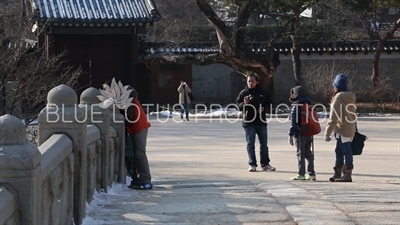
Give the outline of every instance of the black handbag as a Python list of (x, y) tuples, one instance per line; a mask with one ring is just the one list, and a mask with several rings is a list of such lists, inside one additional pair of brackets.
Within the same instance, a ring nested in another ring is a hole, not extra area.
[(364, 145), (365, 145), (364, 143), (368, 138), (364, 135), (358, 132), (358, 130), (356, 130), (355, 134), (351, 143), (352, 150), (352, 154), (355, 155), (361, 155), (363, 151)]

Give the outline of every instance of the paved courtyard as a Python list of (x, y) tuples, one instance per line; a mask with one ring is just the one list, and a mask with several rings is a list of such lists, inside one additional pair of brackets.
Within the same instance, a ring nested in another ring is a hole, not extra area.
[(282, 123), (285, 119), (273, 119), (268, 126), (270, 156), (272, 165), (278, 169), (274, 172), (247, 173), (247, 157), (244, 135), (240, 119), (235, 123), (217, 119), (193, 119), (187, 122), (177, 123), (170, 118), (159, 118), (165, 122), (158, 121), (155, 116), (150, 116), (152, 125), (149, 131), (147, 151), (153, 178), (154, 190), (148, 191), (136, 191), (118, 185), (107, 194), (98, 194), (95, 201), (89, 207), (84, 224), (400, 224), (400, 117), (373, 118), (369, 117), (359, 118), (358, 126), (360, 132), (369, 136), (362, 156), (354, 156), (353, 183), (332, 183), (327, 180), (333, 173), (335, 141), (325, 143), (322, 134), (315, 137), (315, 167), (318, 181), (292, 181), (288, 179), (296, 174), (297, 165), (295, 149), (287, 143), (288, 122)]

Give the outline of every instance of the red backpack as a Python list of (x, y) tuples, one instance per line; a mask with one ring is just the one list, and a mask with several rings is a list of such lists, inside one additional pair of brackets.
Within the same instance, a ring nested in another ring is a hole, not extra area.
[(320, 133), (321, 129), (318, 116), (313, 106), (305, 103), (300, 106), (301, 114), (301, 122), (300, 131), (301, 135), (306, 136), (312, 136)]

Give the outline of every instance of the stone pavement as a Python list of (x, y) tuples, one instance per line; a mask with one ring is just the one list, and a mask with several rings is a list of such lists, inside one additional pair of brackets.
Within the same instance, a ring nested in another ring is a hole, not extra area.
[[(148, 155), (153, 178), (154, 190), (146, 191), (132, 190), (118, 185), (107, 194), (98, 194), (95, 201), (90, 205), (84, 224), (306, 224), (400, 224), (400, 118), (359, 118), (358, 126), (360, 132), (368, 136), (363, 155), (354, 157), (353, 183), (332, 183), (328, 181), (333, 171), (335, 142), (324, 143), (322, 134), (315, 137), (315, 166), (317, 174), (317, 181), (292, 181), (288, 178), (295, 176), (297, 167), (295, 149), (287, 143), (288, 122), (282, 123), (285, 119), (273, 119), (268, 126), (271, 165), (278, 167), (276, 172), (247, 172), (247, 155), (245, 149), (244, 132), (239, 121), (232, 124), (223, 119), (222, 124), (218, 119), (191, 121), (176, 124), (171, 118), (165, 122), (158, 122), (155, 117), (151, 117), (152, 126), (149, 131), (148, 144)], [(165, 120), (169, 118), (159, 118)]]

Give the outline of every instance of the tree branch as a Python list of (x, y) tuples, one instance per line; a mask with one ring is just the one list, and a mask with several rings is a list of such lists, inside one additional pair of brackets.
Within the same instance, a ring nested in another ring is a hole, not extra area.
[(201, 11), (207, 19), (216, 30), (220, 46), (222, 46), (225, 42), (229, 41), (227, 28), (224, 22), (219, 18), (211, 7), (207, 2), (206, 0), (196, 0), (198, 6)]
[(283, 36), (290, 35), (287, 33), (284, 34), (283, 32), (287, 27), (289, 24), (293, 22), (294, 18), (293, 18), (289, 20), (282, 28), (269, 42), (268, 46), (270, 46), (279, 38)]
[[(223, 63), (229, 66), (245, 75), (253, 74), (254, 73), (258, 75), (262, 81), (271, 82), (271, 78), (275, 72), (280, 63), (279, 58), (279, 54), (271, 48), (268, 48), (267, 52), (263, 54), (264, 53), (253, 52), (250, 48), (246, 48), (244, 44), (245, 31), (244, 29), (252, 12), (260, 4), (258, 0), (246, 0), (243, 5), (241, 5), (234, 28), (234, 33), (232, 37), (233, 42), (228, 38), (227, 27), (217, 16), (206, 0), (196, 0), (198, 6), (211, 24), (215, 29), (217, 33), (220, 49), (217, 59), (209, 60), (202, 57), (200, 65), (210, 62), (216, 62)], [(179, 59), (179, 57), (170, 59), (175, 61)], [(196, 61), (200, 59), (195, 56)]]
[(239, 49), (242, 49), (245, 43), (245, 34), (246, 36), (245, 28), (251, 15), (259, 4), (256, 0), (249, 0), (244, 3), (244, 4), (240, 6), (237, 16), (233, 31), (232, 41), (234, 46)]

